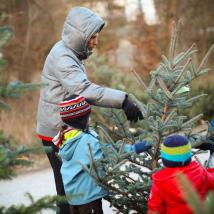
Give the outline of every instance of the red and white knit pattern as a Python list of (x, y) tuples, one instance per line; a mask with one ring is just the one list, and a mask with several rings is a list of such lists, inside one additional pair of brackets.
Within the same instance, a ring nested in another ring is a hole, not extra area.
[(83, 96), (79, 96), (75, 98), (70, 100), (63, 101), (59, 103), (60, 111), (60, 115), (63, 120), (65, 120), (73, 118), (80, 116), (82, 116), (91, 112), (91, 108), (89, 104), (88, 104)]

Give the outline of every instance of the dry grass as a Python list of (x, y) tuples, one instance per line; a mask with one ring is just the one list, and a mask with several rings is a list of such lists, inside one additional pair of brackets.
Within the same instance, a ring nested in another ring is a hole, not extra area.
[(7, 136), (13, 136), (17, 142), (17, 144), (30, 146), (36, 142), (38, 140), (35, 133), (36, 121), (37, 107), (38, 103), (39, 91), (33, 91), (29, 92), (24, 96), (19, 99), (8, 100), (7, 104), (8, 103), (11, 107), (11, 110), (7, 111), (1, 111), (0, 116), (0, 126), (1, 128)]

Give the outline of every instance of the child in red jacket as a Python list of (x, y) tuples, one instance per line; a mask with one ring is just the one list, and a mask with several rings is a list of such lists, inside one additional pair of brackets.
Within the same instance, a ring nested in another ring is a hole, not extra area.
[(191, 161), (192, 152), (191, 151), (191, 146), (186, 137), (179, 135), (174, 135), (165, 139), (161, 147), (161, 156), (163, 164), (165, 167), (161, 170), (153, 174), (152, 178), (153, 182), (150, 195), (148, 202), (148, 213), (169, 214), (176, 214), (180, 213), (185, 214), (189, 214), (193, 213), (191, 209), (186, 202), (182, 194), (176, 175), (180, 172), (184, 174), (193, 185), (202, 199), (204, 199), (208, 191), (214, 189), (214, 167), (207, 170), (195, 161)]

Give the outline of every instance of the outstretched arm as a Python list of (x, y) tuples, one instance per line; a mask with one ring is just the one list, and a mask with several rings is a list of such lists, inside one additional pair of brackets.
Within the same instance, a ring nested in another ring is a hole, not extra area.
[(126, 144), (124, 148), (124, 151), (127, 152), (136, 152), (138, 154), (142, 152), (145, 152), (152, 148), (152, 147), (151, 143), (150, 143), (146, 141), (139, 141), (133, 145)]
[(210, 151), (210, 155), (212, 155), (214, 152), (214, 118), (210, 121), (209, 126), (208, 132), (209, 136), (201, 145), (200, 145), (195, 148), (197, 148), (203, 150), (208, 150)]
[(128, 94), (122, 91), (106, 87), (103, 87), (92, 82), (88, 80), (87, 76), (77, 65), (72, 65), (72, 66), (61, 69), (61, 72), (57, 73), (58, 78), (62, 85), (70, 95), (81, 95), (85, 97), (90, 104), (103, 107), (115, 108), (119, 109), (123, 109), (126, 115), (128, 120), (137, 122), (138, 119), (143, 119), (142, 113), (136, 104), (129, 99)]

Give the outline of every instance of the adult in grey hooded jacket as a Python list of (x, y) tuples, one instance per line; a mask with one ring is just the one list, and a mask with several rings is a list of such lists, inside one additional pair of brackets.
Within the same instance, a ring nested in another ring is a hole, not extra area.
[[(51, 139), (58, 133), (61, 125), (59, 110), (57, 104), (70, 95), (82, 95), (93, 105), (112, 108), (122, 108), (125, 112), (129, 120), (135, 120), (142, 119), (142, 114), (136, 105), (129, 100), (128, 96), (125, 92), (100, 86), (93, 83), (88, 80), (87, 73), (83, 64), (82, 61), (86, 59), (93, 52), (88, 47), (88, 43), (93, 35), (94, 35), (100, 31), (104, 25), (103, 19), (94, 14), (91, 10), (81, 7), (75, 7), (70, 10), (65, 21), (61, 40), (54, 45), (47, 57), (43, 69), (41, 82), (46, 86), (41, 88), (37, 119), (37, 133), (43, 140), (43, 144), (46, 145), (44, 142), (46, 138)], [(61, 181), (60, 177), (58, 181), (60, 164), (52, 161), (54, 153), (48, 156), (54, 171), (55, 179), (58, 194), (65, 194), (60, 192), (62, 188), (57, 186)], [(65, 213), (65, 211), (60, 213)]]
[[(48, 55), (45, 62), (42, 74), (42, 78), (41, 82), (46, 86), (41, 88), (38, 112), (37, 121), (37, 133), (43, 136), (54, 137), (60, 129), (60, 121), (59, 112), (57, 104), (66, 97), (73, 94), (82, 95), (93, 105), (105, 107), (117, 108), (121, 109), (127, 93), (117, 90), (99, 86), (89, 81), (87, 77), (87, 73), (81, 60), (87, 59), (91, 51), (87, 49), (87, 44), (92, 35), (100, 31), (104, 25), (104, 21), (87, 8), (77, 7), (71, 9), (65, 21), (62, 36), (62, 40), (56, 43)], [(141, 113), (138, 112), (133, 120), (139, 117)], [(125, 114), (130, 114), (135, 109), (129, 109), (131, 110)], [(133, 104), (133, 108), (137, 108)]]

